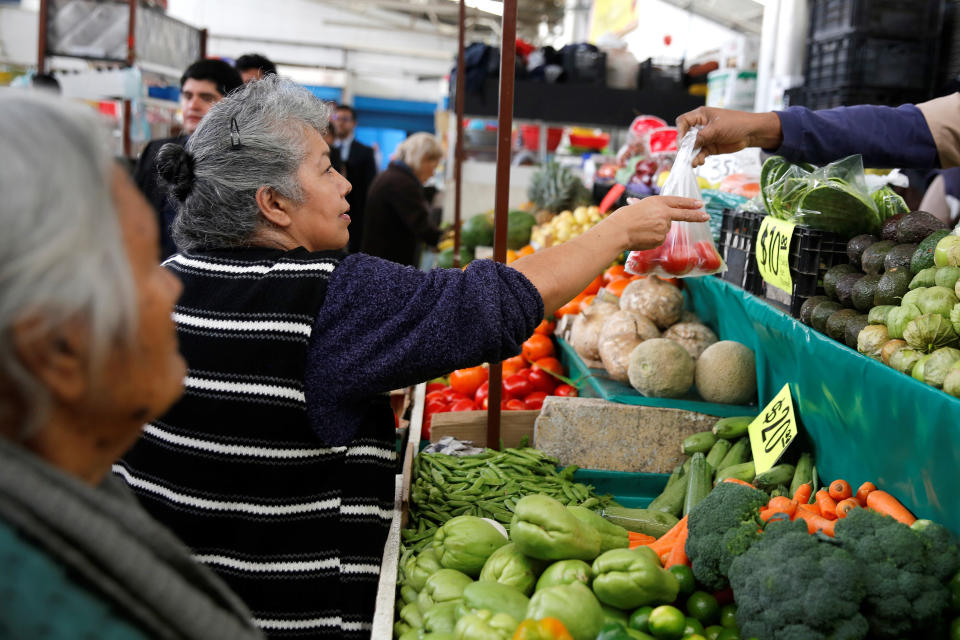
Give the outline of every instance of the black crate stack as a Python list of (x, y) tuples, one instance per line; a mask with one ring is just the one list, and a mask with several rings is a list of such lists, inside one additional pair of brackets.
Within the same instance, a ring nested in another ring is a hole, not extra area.
[(944, 16), (944, 0), (810, 0), (810, 25), (804, 69), (805, 85), (789, 93), (789, 103), (819, 109), (858, 104), (881, 104), (894, 106), (928, 100), (942, 83), (938, 72)]

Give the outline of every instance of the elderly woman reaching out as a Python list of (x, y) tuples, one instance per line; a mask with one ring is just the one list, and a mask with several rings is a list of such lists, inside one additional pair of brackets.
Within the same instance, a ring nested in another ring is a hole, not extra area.
[(184, 148), (172, 145), (163, 150), (164, 171), (180, 204), (174, 235), (182, 251), (165, 264), (183, 279), (184, 292), (174, 314), (188, 367), (185, 396), (165, 415), (146, 426), (143, 439), (113, 469), (137, 492), (144, 506), (188, 542), (198, 559), (216, 570), (248, 604), (259, 627), (274, 636), (367, 638), (372, 620), (378, 572), (392, 508), (396, 434), (387, 392), (459, 368), (513, 356), (543, 317), (571, 298), (626, 248), (649, 248), (661, 243), (673, 220), (706, 221), (700, 202), (679, 198), (652, 198), (619, 210), (578, 239), (516, 261), (513, 268), (482, 259), (461, 270), (420, 271), (360, 253), (340, 258), (348, 239), (348, 182), (330, 168), (329, 149), (320, 134), (328, 124), (326, 108), (303, 88), (273, 75), (245, 86), (213, 107)]
[(54, 99), (0, 89), (0, 194), (0, 403), (0, 595), (0, 636), (7, 638), (106, 638), (233, 639), (261, 637), (242, 604), (211, 571), (193, 562), (189, 550), (144, 512), (122, 484), (109, 474), (112, 462), (136, 440), (144, 423), (162, 413), (180, 396), (185, 369), (170, 314), (182, 287), (158, 262), (155, 214), (128, 177), (111, 163), (103, 131), (92, 112)]

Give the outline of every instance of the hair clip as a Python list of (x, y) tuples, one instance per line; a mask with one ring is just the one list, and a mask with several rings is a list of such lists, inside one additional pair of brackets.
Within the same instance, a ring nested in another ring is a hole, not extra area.
[(241, 143), (239, 127), (235, 116), (231, 118), (230, 128), (231, 148), (234, 150), (240, 149), (242, 147)]

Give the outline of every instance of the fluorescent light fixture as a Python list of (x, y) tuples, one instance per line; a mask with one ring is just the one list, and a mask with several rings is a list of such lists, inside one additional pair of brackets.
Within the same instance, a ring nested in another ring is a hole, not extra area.
[[(503, 13), (503, 4), (502, 0), (466, 0), (465, 5), (470, 8), (474, 8), (494, 15), (502, 17)], [(457, 2), (459, 0), (451, 0)]]

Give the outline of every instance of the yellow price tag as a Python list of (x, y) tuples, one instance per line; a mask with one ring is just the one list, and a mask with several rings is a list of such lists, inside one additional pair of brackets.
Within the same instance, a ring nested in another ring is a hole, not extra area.
[(787, 383), (749, 426), (748, 430), (755, 467), (756, 474), (762, 473), (773, 467), (792, 441), (796, 438), (798, 432), (794, 408), (789, 385)]
[(792, 235), (796, 224), (767, 216), (763, 221), (759, 230), (755, 250), (758, 267), (761, 275), (765, 281), (789, 294), (793, 294), (792, 281), (789, 265), (789, 252)]

